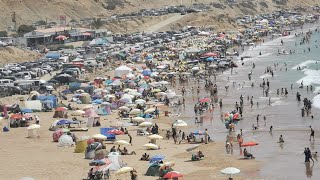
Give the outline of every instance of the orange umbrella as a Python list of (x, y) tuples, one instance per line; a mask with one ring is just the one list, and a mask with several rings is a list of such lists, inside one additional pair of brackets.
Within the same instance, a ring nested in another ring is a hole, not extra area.
[(67, 37), (63, 35), (60, 35), (54, 38), (57, 40), (63, 40), (67, 39)]
[(258, 143), (251, 141), (249, 142), (248, 142), (241, 144), (241, 147), (248, 147), (251, 146), (249, 147), (254, 146), (258, 145)]
[(20, 114), (13, 114), (13, 116), (12, 114), (10, 118), (13, 119), (21, 119), (22, 117), (22, 115)]

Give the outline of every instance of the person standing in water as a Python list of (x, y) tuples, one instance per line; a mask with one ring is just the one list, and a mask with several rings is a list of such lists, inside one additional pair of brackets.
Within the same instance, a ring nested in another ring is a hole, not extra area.
[(310, 142), (312, 137), (314, 142), (314, 131), (311, 126), (309, 126), (310, 128), (311, 133), (310, 136)]

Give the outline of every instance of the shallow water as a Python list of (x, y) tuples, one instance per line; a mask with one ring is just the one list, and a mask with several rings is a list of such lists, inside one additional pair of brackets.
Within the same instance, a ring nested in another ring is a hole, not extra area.
[[(319, 59), (320, 51), (320, 33), (313, 34), (310, 44), (299, 45), (301, 37), (296, 38), (293, 36), (283, 37), (284, 42), (284, 46), (280, 46), (280, 38), (248, 50), (244, 53), (253, 57), (245, 60), (245, 65), (234, 69), (232, 76), (229, 70), (217, 77), (217, 82), (219, 89), (218, 97), (223, 99), (223, 108), (221, 111), (217, 105), (213, 113), (208, 112), (204, 114), (204, 120), (203, 124), (196, 124), (187, 131), (209, 128), (208, 129), (213, 140), (225, 140), (227, 133), (224, 123), (220, 118), (221, 113), (231, 112), (235, 107), (235, 102), (239, 102), (239, 98), (241, 94), (244, 96), (244, 102), (243, 119), (238, 124), (236, 128), (237, 133), (239, 133), (239, 129), (243, 129), (244, 135), (244, 141), (255, 141), (260, 143), (258, 146), (250, 148), (251, 152), (256, 156), (257, 160), (262, 161), (264, 164), (258, 176), (267, 179), (306, 179), (312, 177), (312, 179), (320, 179), (319, 167), (319, 163), (315, 163), (313, 167), (311, 162), (311, 167), (305, 165), (303, 151), (305, 147), (310, 147), (312, 152), (320, 150), (320, 144), (318, 132), (320, 125), (319, 117), (320, 97), (309, 90), (298, 88), (302, 79), (305, 86), (309, 85), (313, 85), (313, 90), (320, 89), (320, 70), (319, 72), (320, 64), (315, 64)], [(193, 107), (198, 98), (195, 92), (194, 97), (194, 101), (190, 92), (186, 97), (186, 108), (181, 107), (175, 110), (181, 112), (182, 116), (177, 118), (186, 120), (190, 124), (194, 124), (194, 116)], [(300, 91), (301, 98), (314, 99), (312, 113), (315, 118), (305, 117), (301, 117), (301, 109), (303, 103), (297, 103), (295, 94)], [(271, 105), (268, 104), (268, 97), (263, 97), (262, 90), (258, 85), (262, 82), (262, 78), (269, 79), (270, 83), (270, 89)], [(280, 63), (273, 78), (269, 75), (264, 73), (266, 66), (273, 66), (274, 63)], [(252, 83), (248, 81), (248, 74), (251, 70), (253, 61), (256, 65), (253, 73), (252, 82), (256, 83), (253, 88), (249, 85)], [(287, 51), (295, 49), (296, 53), (292, 55), (277, 55), (278, 50), (286, 49)], [(310, 129), (309, 129), (310, 124), (315, 130), (316, 139), (313, 143), (309, 141)], [(276, 94), (278, 88), (287, 88), (289, 92), (289, 96), (279, 95)], [(259, 128), (256, 132), (252, 132), (251, 128), (253, 123), (257, 126), (256, 117), (260, 113)], [(254, 105), (251, 109), (247, 98), (248, 95), (254, 97)], [(278, 139), (281, 134), (283, 135), (285, 142), (282, 147), (277, 143)], [(204, 89), (204, 83), (200, 83), (202, 90), (199, 97), (203, 97), (208, 95)], [(191, 81), (186, 87), (190, 89), (193, 84), (195, 88), (198, 86), (196, 82)], [(295, 70), (297, 65), (303, 66), (305, 70), (299, 71)], [(239, 155), (239, 148), (236, 146), (234, 150), (234, 155)], [(272, 124), (274, 128), (273, 134), (269, 134), (269, 128)], [(224, 87), (226, 84), (230, 86), (229, 91), (225, 91)], [(311, 47), (311, 52), (302, 52), (309, 47)], [(263, 114), (268, 118), (265, 124), (263, 120)], [(236, 86), (232, 87), (232, 81), (238, 82)], [(293, 84), (293, 90), (289, 89), (291, 84)], [(261, 50), (263, 56), (258, 56)], [(259, 101), (259, 108), (255, 103)], [(283, 65), (286, 61), (287, 66)], [(245, 85), (241, 88), (244, 81)], [(229, 76), (230, 82), (227, 81)], [(319, 48), (315, 48), (317, 44)], [(310, 170), (314, 170), (313, 174)]]

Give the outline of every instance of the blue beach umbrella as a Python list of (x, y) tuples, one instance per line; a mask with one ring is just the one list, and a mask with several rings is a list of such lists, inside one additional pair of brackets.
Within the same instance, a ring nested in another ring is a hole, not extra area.
[(31, 113), (34, 112), (30, 109), (26, 108), (22, 108), (21, 111), (21, 112), (26, 113)]
[(163, 160), (164, 158), (165, 160), (165, 156), (161, 154), (157, 154), (153, 156), (152, 156), (150, 160), (150, 164), (151, 163)]

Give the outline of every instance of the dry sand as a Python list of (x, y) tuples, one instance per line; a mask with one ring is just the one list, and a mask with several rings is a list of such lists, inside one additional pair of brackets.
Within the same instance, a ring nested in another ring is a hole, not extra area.
[(9, 46), (7, 47), (1, 47), (0, 50), (0, 65), (3, 65), (9, 63), (13, 63), (29, 61), (36, 59), (40, 55), (36, 53), (36, 52), (24, 49), (20, 49), (15, 47)]
[[(3, 162), (0, 166), (0, 179), (13, 180), (19, 179), (23, 177), (32, 177), (38, 180), (54, 179), (68, 180), (73, 179), (73, 180), (85, 178), (89, 169), (89, 160), (84, 159), (84, 153), (77, 154), (73, 152), (75, 147), (66, 147), (62, 148), (57, 146), (57, 143), (52, 142), (52, 131), (47, 130), (55, 119), (53, 118), (53, 112), (39, 113), (41, 127), (39, 131), (40, 138), (27, 138), (27, 132), (26, 128), (16, 128), (12, 129), (7, 133), (1, 132), (0, 137), (2, 145), (0, 148), (0, 158)], [(188, 179), (192, 180), (198, 178), (205, 180), (220, 179), (226, 179), (226, 176), (220, 174), (220, 170), (231, 166), (239, 168), (243, 172), (236, 177), (244, 180), (250, 174), (250, 178), (257, 178), (260, 164), (257, 160), (241, 160), (239, 155), (239, 148), (235, 146), (234, 155), (227, 155), (225, 151), (224, 142), (213, 142), (206, 145), (202, 144), (197, 150), (203, 151), (206, 159), (199, 161), (190, 161), (192, 155), (185, 150), (193, 145), (183, 142), (179, 145), (174, 144), (172, 139), (168, 140), (158, 140), (157, 144), (161, 146), (160, 150), (147, 151), (141, 146), (149, 141), (146, 136), (136, 136), (136, 131), (137, 127), (128, 127), (129, 133), (133, 135), (133, 146), (128, 147), (128, 151), (135, 151), (137, 155), (122, 156), (122, 160), (130, 166), (136, 169), (140, 180), (158, 179), (154, 177), (143, 176), (148, 168), (148, 162), (139, 160), (142, 154), (146, 152), (151, 155), (160, 154), (165, 155), (168, 161), (175, 161), (176, 165), (172, 168), (184, 174), (184, 179)], [(165, 136), (165, 130), (170, 128), (171, 120), (162, 113), (160, 119), (154, 120), (160, 127), (160, 135)], [(27, 96), (14, 96), (1, 99), (1, 103), (8, 104), (19, 103), (23, 108), (23, 102), (19, 101), (22, 97), (26, 100)], [(112, 115), (102, 117), (102, 127), (108, 127), (111, 121), (117, 121), (117, 111), (114, 111)], [(76, 137), (89, 136), (100, 132), (98, 127), (93, 127), (87, 132), (76, 132)], [(129, 179), (129, 174), (118, 177), (114, 176), (110, 179)], [(128, 135), (120, 135), (117, 139), (129, 140)], [(0, 128), (7, 124), (5, 119), (0, 122)], [(108, 151), (112, 146), (109, 142), (106, 146)], [(73, 103), (72, 105), (79, 108), (82, 106)], [(182, 130), (189, 134), (188, 128)], [(68, 101), (62, 101), (67, 105)], [(161, 113), (165, 110), (163, 106)], [(94, 77), (95, 73), (89, 76)]]

